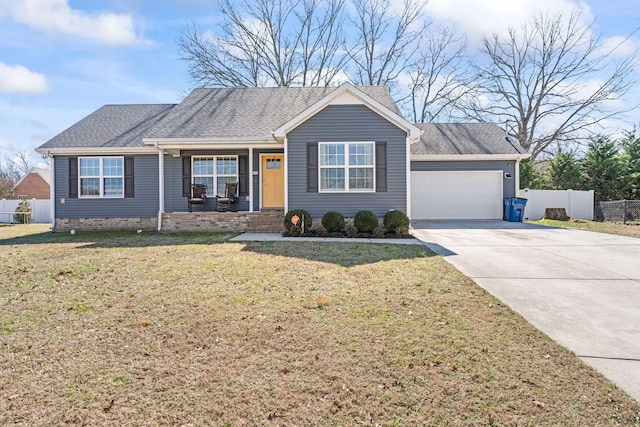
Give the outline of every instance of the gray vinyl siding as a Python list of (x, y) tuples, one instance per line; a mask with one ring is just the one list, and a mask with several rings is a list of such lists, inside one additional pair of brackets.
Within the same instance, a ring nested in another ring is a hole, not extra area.
[(490, 171), (501, 170), (505, 173), (509, 173), (512, 178), (508, 179), (503, 179), (503, 198), (516, 197), (515, 166), (516, 161), (425, 161), (411, 161), (411, 171)]
[[(248, 149), (243, 150), (212, 150), (190, 151), (182, 151), (180, 157), (175, 157), (168, 155), (164, 155), (165, 183), (165, 212), (187, 212), (187, 198), (183, 197), (182, 186), (182, 157), (188, 156), (225, 155), (248, 156)], [(242, 196), (238, 199), (237, 209), (241, 211), (249, 211), (248, 195)], [(206, 211), (215, 211), (215, 198), (212, 197), (207, 200)], [(260, 166), (255, 164), (255, 151), (254, 154), (254, 170)], [(202, 206), (195, 206), (194, 210), (199, 211)], [(256, 181), (254, 178), (254, 191), (256, 191)]]
[(164, 212), (187, 212), (187, 199), (182, 196), (182, 158), (169, 155), (164, 155), (164, 173), (165, 177), (164, 182)]
[[(135, 155), (134, 160), (134, 198), (69, 198), (69, 156), (54, 156), (55, 186), (55, 217), (60, 218), (123, 218), (156, 217), (158, 212), (158, 155)], [(65, 204), (61, 203), (61, 199), (65, 199)]]
[[(358, 210), (373, 210), (379, 217), (391, 209), (406, 211), (407, 207), (406, 186), (406, 132), (385, 119), (364, 105), (330, 105), (325, 108), (290, 132), (287, 136), (288, 140), (288, 209), (305, 209), (315, 218), (320, 218), (326, 211), (337, 211), (348, 217), (353, 216)], [(307, 142), (351, 142), (354, 141), (374, 141), (387, 143), (387, 192), (361, 193), (348, 192), (342, 193), (331, 193), (307, 192)]]

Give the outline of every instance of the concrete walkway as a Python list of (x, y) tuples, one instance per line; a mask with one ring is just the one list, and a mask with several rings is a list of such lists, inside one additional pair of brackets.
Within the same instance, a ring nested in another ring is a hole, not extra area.
[(553, 228), (528, 224), (493, 221), (424, 222), (413, 221), (414, 235), (432, 249), (444, 255), (446, 260), (524, 317), (531, 323), (611, 380), (640, 402), (640, 239), (576, 230)]

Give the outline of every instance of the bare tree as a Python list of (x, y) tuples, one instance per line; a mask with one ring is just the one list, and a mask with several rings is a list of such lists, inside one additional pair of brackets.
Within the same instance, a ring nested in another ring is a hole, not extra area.
[(13, 161), (15, 163), (20, 175), (23, 176), (27, 174), (31, 170), (33, 166), (28, 157), (27, 152), (22, 151), (18, 153)]
[(342, 29), (344, 0), (246, 0), (239, 4), (232, 0), (220, 0), (219, 7), (222, 21), (216, 33), (203, 32), (193, 24), (182, 32), (179, 44), (183, 57), (189, 64), (189, 73), (192, 80), (199, 85), (229, 87), (286, 86), (296, 85), (300, 86), (327, 85), (333, 83), (344, 66), (347, 56), (340, 51), (344, 43)]
[(429, 25), (424, 16), (425, 1), (404, 0), (399, 12), (395, 11), (393, 7), (397, 2), (390, 0), (354, 0), (356, 15), (351, 21), (357, 36), (353, 43), (345, 46), (352, 61), (353, 73), (353, 80), (360, 85), (382, 85), (391, 87), (396, 84), (398, 77), (402, 72), (416, 64), (416, 54), (420, 49), (420, 43)]
[(451, 115), (451, 111), (459, 98), (468, 95), (475, 90), (475, 86), (470, 84), (469, 77), (463, 65), (466, 43), (464, 39), (456, 37), (455, 33), (450, 28), (442, 27), (433, 31), (424, 38), (417, 60), (407, 71), (410, 79), (409, 94), (399, 101), (410, 115), (414, 122), (424, 123), (439, 120), (448, 121)]
[(531, 153), (534, 159), (553, 144), (562, 144), (586, 137), (597, 131), (597, 125), (609, 118), (623, 114), (626, 110), (607, 108), (607, 102), (620, 99), (629, 90), (633, 83), (631, 77), (635, 55), (619, 58), (614, 51), (604, 49), (602, 40), (593, 33), (591, 25), (582, 25), (580, 12), (575, 12), (567, 16), (538, 15), (520, 30), (510, 29), (506, 37), (494, 36), (484, 38), (476, 78), (479, 89), (484, 91), (486, 98), (476, 97), (466, 98), (458, 105), (468, 118), (484, 121), (507, 121), (510, 128), (509, 134)]
[(12, 196), (11, 190), (21, 177), (21, 174), (18, 168), (16, 163), (11, 159), (9, 157), (5, 157), (4, 161), (0, 161), (0, 198), (11, 198)]

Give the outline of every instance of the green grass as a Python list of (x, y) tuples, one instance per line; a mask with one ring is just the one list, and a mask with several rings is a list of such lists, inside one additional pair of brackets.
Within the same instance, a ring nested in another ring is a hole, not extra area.
[(601, 222), (576, 219), (573, 218), (566, 221), (560, 221), (556, 220), (544, 219), (533, 221), (527, 221), (533, 224), (543, 225), (564, 228), (570, 228), (616, 235), (640, 238), (640, 224), (636, 223), (629, 223), (625, 224), (620, 222)]
[(455, 425), (518, 426), (639, 425), (640, 406), (608, 381), (537, 330), (438, 256), (419, 246), (300, 242), (230, 243), (228, 234), (76, 233), (50, 233), (33, 226), (0, 227), (0, 425), (191, 425), (232, 426), (259, 425), (380, 426)]

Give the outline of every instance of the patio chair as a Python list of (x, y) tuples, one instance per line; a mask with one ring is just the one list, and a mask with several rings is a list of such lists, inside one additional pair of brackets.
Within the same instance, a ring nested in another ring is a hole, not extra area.
[(204, 184), (191, 184), (191, 194), (188, 200), (188, 212), (192, 212), (192, 205), (202, 205), (203, 212), (206, 211), (206, 196), (207, 186)]
[(225, 187), (225, 197), (216, 197), (216, 211), (230, 211), (237, 212), (237, 203), (238, 183), (234, 182), (232, 183), (228, 182)]

